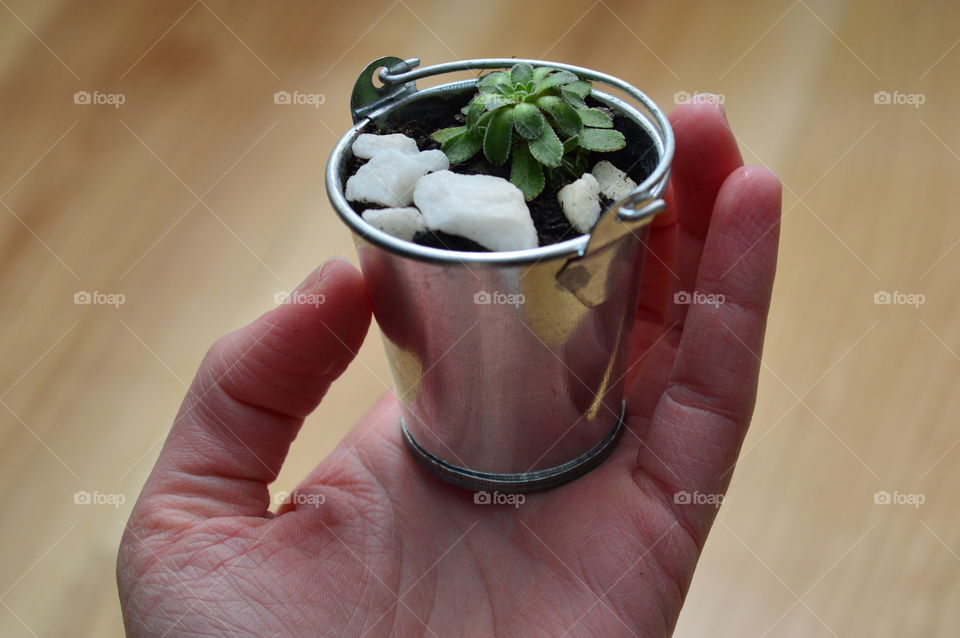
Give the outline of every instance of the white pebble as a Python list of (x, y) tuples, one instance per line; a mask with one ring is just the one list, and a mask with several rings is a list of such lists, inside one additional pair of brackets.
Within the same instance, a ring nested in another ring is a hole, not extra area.
[(384, 135), (360, 134), (351, 146), (353, 154), (360, 159), (370, 159), (379, 152), (389, 149), (393, 149), (409, 154), (417, 154), (419, 150), (415, 140), (403, 134), (390, 134)]
[(506, 179), (487, 175), (462, 175), (445, 170), (427, 175), (417, 182), (413, 199), (423, 215), (427, 228), (468, 238), (493, 251), (509, 251), (535, 248), (538, 244), (537, 234), (522, 192)]
[(591, 173), (598, 183), (600, 191), (605, 196), (610, 199), (617, 201), (625, 197), (633, 190), (637, 187), (637, 184), (625, 173), (608, 161), (604, 160), (596, 164)]
[(561, 188), (558, 193), (558, 200), (566, 217), (575, 228), (582, 233), (586, 233), (591, 230), (599, 217), (601, 209), (599, 198), (600, 186), (592, 174), (586, 172), (581, 178)]
[(437, 149), (420, 152), (414, 157), (430, 172), (446, 170), (449, 168), (449, 161), (446, 154), (441, 150)]
[(434, 150), (409, 154), (393, 149), (387, 149), (378, 152), (353, 175), (346, 182), (346, 198), (351, 201), (370, 203), (391, 207), (404, 207), (412, 204), (415, 184), (422, 176), (431, 171), (448, 169), (449, 162), (445, 154), (439, 150)]
[(411, 241), (417, 233), (427, 230), (423, 217), (417, 208), (413, 207), (398, 208), (368, 209), (362, 213), (362, 218), (371, 225), (386, 233), (403, 240)]

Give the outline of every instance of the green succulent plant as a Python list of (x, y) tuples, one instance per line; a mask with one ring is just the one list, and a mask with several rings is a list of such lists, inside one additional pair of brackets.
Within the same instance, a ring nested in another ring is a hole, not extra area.
[(616, 151), (626, 146), (623, 134), (613, 129), (613, 120), (604, 110), (589, 107), (584, 101), (591, 91), (591, 83), (570, 72), (549, 67), (533, 67), (526, 63), (518, 63), (508, 70), (488, 73), (477, 80), (478, 92), (463, 109), (465, 125), (436, 130), (431, 137), (440, 143), (451, 164), (465, 162), (481, 150), (488, 161), (499, 167), (510, 161), (510, 181), (522, 191), (526, 200), (533, 199), (542, 192), (547, 179), (554, 179), (564, 172), (578, 179), (587, 170), (589, 153)]

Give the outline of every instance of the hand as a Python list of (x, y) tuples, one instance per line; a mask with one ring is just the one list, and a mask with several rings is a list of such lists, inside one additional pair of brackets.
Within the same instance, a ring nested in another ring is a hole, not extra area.
[[(323, 305), (286, 303), (217, 342), (206, 356), (132, 514), (120, 548), (117, 576), (126, 627), (131, 636), (643, 636), (669, 636), (717, 509), (712, 502), (684, 503), (684, 492), (715, 500), (726, 488), (753, 410), (765, 322), (776, 265), (780, 195), (779, 181), (766, 169), (744, 166), (722, 111), (715, 105), (683, 105), (671, 115), (678, 140), (667, 213), (659, 216), (651, 232), (633, 344), (628, 429), (612, 456), (593, 472), (561, 488), (529, 495), (520, 507), (475, 506), (471, 493), (440, 483), (418, 468), (402, 444), (395, 398), (381, 399), (332, 454), (301, 482), (291, 504), (271, 515), (269, 489), (300, 426), (362, 344), (371, 313), (360, 274), (343, 261), (331, 261), (306, 279), (298, 293), (324, 295)], [(696, 291), (703, 304), (674, 304), (674, 293)]]

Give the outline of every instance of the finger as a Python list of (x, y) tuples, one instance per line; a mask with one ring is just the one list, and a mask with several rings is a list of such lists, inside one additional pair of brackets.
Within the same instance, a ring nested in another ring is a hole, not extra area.
[(674, 257), (677, 225), (673, 194), (671, 185), (665, 195), (667, 210), (655, 217), (637, 264), (642, 268), (636, 315), (630, 342), (625, 385), (630, 414), (650, 414), (661, 392), (672, 365), (673, 350), (663, 338), (665, 327), (664, 323), (669, 298), (673, 291), (675, 276)]
[(311, 274), (283, 304), (241, 329), (220, 339), (210, 350), (201, 365), (141, 496), (141, 503), (153, 502), (166, 510), (179, 510), (203, 517), (230, 515), (264, 515), (269, 507), (268, 484), (274, 480), (305, 417), (317, 406), (333, 380), (345, 370), (363, 341), (370, 322), (370, 307), (360, 274), (346, 262), (334, 259)]
[[(676, 148), (671, 174), (677, 210), (676, 265), (673, 293), (682, 301), (682, 294), (689, 294), (693, 288), (717, 195), (726, 178), (743, 163), (735, 138), (727, 122), (722, 105), (717, 103), (679, 105), (669, 116), (675, 132)], [(679, 337), (689, 306), (683, 303), (671, 303), (668, 309), (666, 323), (674, 326), (673, 334)]]
[[(691, 305), (668, 386), (657, 405), (647, 437), (638, 458), (638, 468), (675, 493), (723, 494), (753, 412), (766, 319), (775, 272), (779, 229), (781, 187), (777, 177), (762, 167), (739, 168), (725, 181), (718, 195), (695, 286), (701, 302)], [(709, 504), (701, 506), (682, 505), (696, 530), (704, 535), (717, 509)]]
[(654, 218), (648, 235), (645, 241), (641, 242), (641, 250), (638, 256), (637, 266), (642, 268), (635, 322), (635, 330), (647, 324), (659, 327), (663, 325), (668, 295), (672, 291), (675, 272), (674, 256), (676, 239), (677, 219), (672, 184), (664, 197), (667, 205), (666, 210)]

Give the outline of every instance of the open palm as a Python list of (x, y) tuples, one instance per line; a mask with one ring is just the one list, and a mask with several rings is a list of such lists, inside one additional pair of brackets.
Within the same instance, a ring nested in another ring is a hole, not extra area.
[[(670, 636), (716, 509), (714, 503), (725, 490), (753, 409), (765, 321), (775, 269), (780, 201), (779, 181), (765, 169), (744, 166), (721, 110), (711, 105), (683, 105), (670, 116), (678, 138), (668, 213), (659, 216), (650, 235), (633, 343), (627, 431), (612, 456), (593, 472), (560, 488), (529, 495), (520, 507), (475, 505), (472, 493), (441, 483), (422, 471), (403, 447), (395, 398), (389, 395), (376, 404), (334, 452), (311, 473), (276, 514), (269, 513), (269, 489), (300, 426), (363, 342), (371, 318), (360, 273), (342, 261), (330, 261), (302, 283), (297, 293), (324, 295), (323, 305), (285, 303), (244, 328), (219, 340), (207, 355), (132, 514), (120, 548), (118, 578), (126, 629), (132, 636), (644, 636)], [(674, 304), (677, 292), (693, 294), (707, 303)]]

